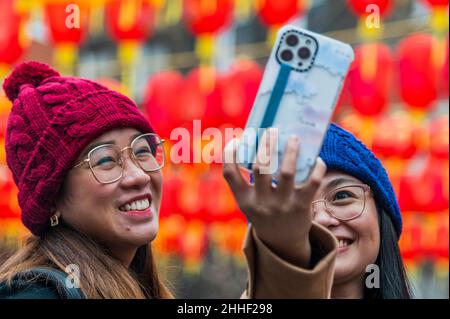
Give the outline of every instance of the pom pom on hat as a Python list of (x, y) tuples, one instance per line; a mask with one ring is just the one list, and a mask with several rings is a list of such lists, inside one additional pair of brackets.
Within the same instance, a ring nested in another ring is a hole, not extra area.
[(34, 61), (28, 61), (30, 62), (25, 62), (17, 66), (8, 78), (5, 79), (3, 86), (5, 92), (10, 101), (13, 102), (18, 96), (22, 85), (28, 84), (34, 87), (38, 86), (46, 79), (53, 76), (61, 76), (58, 72), (45, 64)]

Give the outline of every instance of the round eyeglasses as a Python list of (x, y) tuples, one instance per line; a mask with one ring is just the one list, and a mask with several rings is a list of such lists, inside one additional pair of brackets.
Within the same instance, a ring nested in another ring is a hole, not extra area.
[(129, 151), (132, 159), (143, 171), (147, 173), (159, 170), (164, 166), (165, 157), (163, 144), (164, 140), (160, 138), (157, 134), (152, 133), (148, 133), (137, 136), (129, 146), (122, 149), (113, 144), (105, 144), (97, 146), (88, 152), (87, 158), (74, 166), (73, 168), (77, 168), (87, 162), (94, 177), (99, 183), (106, 184), (112, 183), (118, 181), (123, 175), (124, 160), (123, 155), (123, 151)]
[(316, 200), (311, 203), (314, 216), (318, 210), (318, 206), (322, 204), (324, 207), (326, 212), (335, 218), (342, 221), (349, 221), (359, 217), (364, 212), (366, 201), (366, 192), (370, 190), (370, 186), (363, 184), (355, 184), (353, 185), (349, 185), (336, 188), (325, 195), (323, 199)]

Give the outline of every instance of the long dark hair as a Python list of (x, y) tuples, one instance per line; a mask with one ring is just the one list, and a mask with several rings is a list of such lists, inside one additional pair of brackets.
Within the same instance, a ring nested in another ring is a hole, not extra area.
[(378, 217), (380, 234), (380, 247), (377, 259), (375, 263), (379, 268), (380, 284), (379, 288), (368, 288), (364, 284), (364, 299), (412, 299), (413, 295), (410, 282), (409, 282), (400, 253), (397, 236), (391, 217), (377, 204)]

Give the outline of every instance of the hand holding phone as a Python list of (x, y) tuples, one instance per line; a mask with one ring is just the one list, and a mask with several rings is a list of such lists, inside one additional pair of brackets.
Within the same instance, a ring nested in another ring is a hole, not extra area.
[(305, 182), (313, 169), (345, 78), (354, 56), (353, 50), (349, 45), (309, 31), (292, 26), (285, 26), (278, 32), (278, 36), (266, 67), (262, 81), (242, 137), (238, 151), (238, 161), (244, 168), (251, 170), (255, 162), (260, 140), (264, 130), (270, 127), (278, 130), (278, 138), (276, 142), (276, 152), (268, 159), (272, 163), (267, 168), (266, 173), (278, 177), (286, 144), (289, 136), (298, 136), (300, 140), (300, 155), (297, 161), (295, 184), (301, 184)]

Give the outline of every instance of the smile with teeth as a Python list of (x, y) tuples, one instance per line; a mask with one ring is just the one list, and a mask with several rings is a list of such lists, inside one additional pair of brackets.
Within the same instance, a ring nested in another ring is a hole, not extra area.
[(137, 200), (119, 207), (120, 210), (125, 212), (130, 211), (136, 211), (136, 210), (140, 211), (148, 209), (150, 207), (150, 203), (148, 199), (144, 199), (142, 200)]
[(338, 242), (339, 245), (338, 246), (339, 248), (346, 247), (352, 243), (352, 241), (347, 239), (339, 239)]

